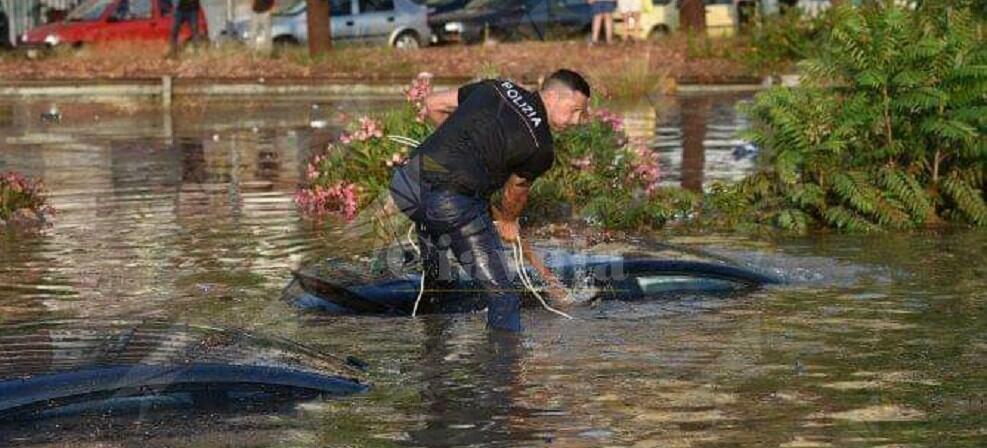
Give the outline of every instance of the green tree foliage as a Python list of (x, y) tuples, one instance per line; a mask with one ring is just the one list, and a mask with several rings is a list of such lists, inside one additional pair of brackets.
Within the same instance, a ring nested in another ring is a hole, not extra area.
[[(987, 169), (987, 146), (984, 135), (987, 119), (987, 51), (983, 31), (969, 9), (928, 2), (914, 10), (903, 8), (888, 0), (861, 7), (837, 7), (832, 13), (835, 25), (816, 58), (803, 62), (803, 85), (796, 88), (776, 88), (759, 95), (746, 111), (753, 125), (748, 137), (762, 148), (763, 168), (744, 182), (715, 190), (710, 208), (733, 219), (752, 219), (799, 231), (817, 224), (852, 231), (885, 228), (906, 228), (933, 224), (946, 219), (986, 226), (985, 181)], [(726, 206), (727, 198), (741, 203)]]
[(814, 56), (827, 31), (833, 27), (832, 14), (826, 11), (816, 16), (809, 16), (800, 9), (783, 5), (779, 14), (763, 15), (756, 11), (752, 25), (741, 38), (748, 42), (748, 51), (738, 54), (739, 60), (754, 73), (776, 73), (788, 70), (794, 62)]

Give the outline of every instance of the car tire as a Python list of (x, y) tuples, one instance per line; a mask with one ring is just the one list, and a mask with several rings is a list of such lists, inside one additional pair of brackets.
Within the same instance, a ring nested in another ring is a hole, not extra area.
[(417, 49), (421, 47), (421, 43), (417, 33), (410, 31), (403, 31), (393, 40), (393, 48), (404, 50), (407, 49)]
[(278, 49), (282, 49), (294, 47), (299, 45), (299, 41), (295, 38), (291, 36), (279, 36), (272, 39), (273, 46)]
[(669, 32), (668, 28), (662, 25), (660, 25), (653, 28), (648, 35), (648, 40), (661, 40), (668, 36)]

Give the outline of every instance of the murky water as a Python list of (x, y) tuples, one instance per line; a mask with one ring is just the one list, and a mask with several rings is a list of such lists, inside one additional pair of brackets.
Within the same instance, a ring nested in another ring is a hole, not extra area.
[[(336, 135), (341, 117), (392, 105), (386, 100), (326, 99), (315, 112), (305, 101), (205, 104), (170, 114), (137, 103), (59, 103), (63, 121), (45, 125), (39, 116), (51, 103), (0, 101), (0, 170), (13, 169), (44, 177), (59, 213), (53, 227), (38, 235), (7, 234), (0, 241), (0, 326), (60, 319), (161, 319), (243, 329), (306, 343), (333, 353), (358, 355), (369, 363), (374, 389), (368, 394), (337, 401), (307, 403), (285, 413), (172, 415), (166, 424), (150, 419), (126, 425), (97, 421), (69, 427), (28, 425), (0, 432), (0, 444), (32, 446), (700, 446), (983, 446), (987, 438), (987, 232), (962, 230), (901, 235), (750, 239), (723, 236), (669, 237), (674, 243), (703, 248), (785, 276), (792, 284), (729, 300), (696, 297), (671, 303), (612, 304), (577, 311), (577, 321), (563, 321), (545, 312), (526, 312), (523, 340), (489, 339), (482, 315), (396, 319), (306, 315), (279, 301), (279, 292), (300, 262), (338, 252), (337, 233), (300, 220), (290, 199), (308, 153)], [(753, 162), (733, 159), (734, 130), (743, 124), (732, 108), (743, 96), (674, 97), (627, 110), (629, 132), (661, 150), (667, 181), (694, 187), (709, 179), (733, 179)], [(312, 117), (329, 119), (326, 130), (309, 127)]]

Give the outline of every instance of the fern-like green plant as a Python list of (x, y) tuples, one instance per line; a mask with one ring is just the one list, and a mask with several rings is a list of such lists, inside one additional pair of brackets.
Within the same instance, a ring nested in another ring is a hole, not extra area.
[(984, 134), (987, 125), (987, 43), (970, 10), (960, 3), (944, 6), (942, 2), (924, 2), (914, 10), (898, 6), (894, 1), (877, 1), (859, 7), (839, 6), (829, 14), (834, 26), (815, 57), (800, 64), (805, 78), (801, 87), (772, 89), (759, 95), (744, 111), (753, 125), (746, 136), (762, 148), (762, 168), (729, 193), (765, 210), (760, 215), (780, 227), (796, 230), (814, 222), (849, 231), (912, 227), (940, 222), (941, 218), (956, 219), (980, 226), (986, 225), (985, 186), (987, 151)]

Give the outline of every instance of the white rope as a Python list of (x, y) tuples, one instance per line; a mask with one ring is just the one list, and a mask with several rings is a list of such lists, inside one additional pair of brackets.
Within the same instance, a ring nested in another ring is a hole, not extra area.
[(400, 144), (411, 147), (417, 147), (421, 143), (414, 139), (408, 137), (397, 135), (388, 135), (387, 138)]
[[(425, 288), (425, 281), (424, 262), (423, 264), (423, 271), (421, 274), (419, 290), (417, 297), (414, 303), (411, 317), (416, 317), (418, 307), (421, 300), (423, 296)], [(421, 251), (419, 247), (415, 244), (412, 237), (412, 233), (416, 225), (412, 224), (409, 228), (407, 236), (408, 241), (418, 254), (421, 259)]]
[[(420, 142), (414, 139), (405, 136), (395, 135), (388, 135), (387, 138), (399, 144), (414, 148), (420, 145)], [(420, 280), (419, 291), (413, 306), (412, 317), (416, 317), (419, 305), (425, 290), (425, 273), (423, 270)], [(407, 234), (407, 239), (409, 243), (419, 255), (421, 259), (421, 250), (414, 241), (412, 236), (415, 226), (413, 223), (409, 228)]]
[(523, 245), (519, 234), (517, 239), (512, 246), (516, 263), (517, 270), (523, 284), (541, 303), (544, 308), (549, 311), (565, 318), (572, 320), (572, 316), (556, 309), (550, 306), (538, 292), (533, 285), (524, 268)]

